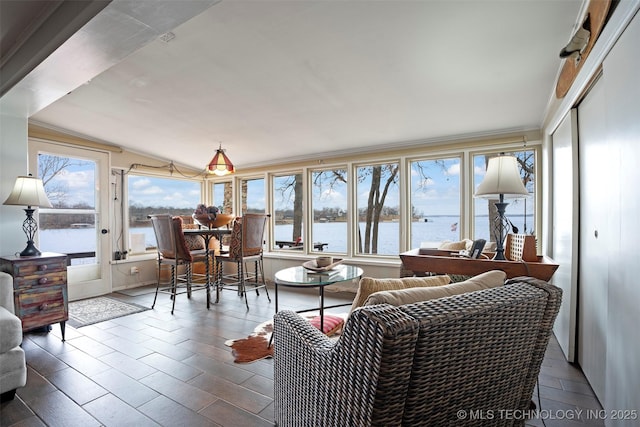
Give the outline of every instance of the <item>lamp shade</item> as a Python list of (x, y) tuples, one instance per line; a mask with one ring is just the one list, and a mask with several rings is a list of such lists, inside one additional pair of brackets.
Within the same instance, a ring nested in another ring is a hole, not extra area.
[(15, 183), (12, 191), (8, 197), (4, 202), (4, 205), (17, 205), (33, 207), (44, 207), (51, 208), (52, 206), (45, 192), (42, 180), (31, 176), (18, 176)]
[(235, 171), (233, 164), (225, 154), (223, 150), (220, 145), (220, 148), (216, 150), (216, 153), (210, 162), (207, 168), (209, 172), (219, 176), (223, 176), (225, 175), (234, 173)]
[(493, 198), (502, 194), (505, 198), (519, 198), (527, 195), (528, 193), (523, 183), (519, 172), (516, 158), (513, 156), (497, 156), (499, 157), (490, 158), (484, 179), (479, 185), (475, 193), (475, 197), (484, 198)]

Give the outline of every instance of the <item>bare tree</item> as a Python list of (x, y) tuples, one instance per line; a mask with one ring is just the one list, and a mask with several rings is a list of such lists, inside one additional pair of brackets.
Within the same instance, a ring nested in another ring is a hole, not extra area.
[[(369, 179), (371, 180), (368, 197), (367, 205), (364, 209), (364, 214), (365, 228), (363, 237), (358, 227), (358, 232), (359, 240), (358, 244), (360, 253), (367, 253), (376, 254), (378, 250), (378, 245), (379, 225), (384, 206), (389, 190), (392, 186), (397, 185), (398, 179), (399, 165), (395, 163), (389, 164), (377, 165), (359, 168), (358, 182), (362, 183)], [(322, 188), (326, 185), (330, 190), (338, 182), (347, 183), (346, 170), (339, 169), (337, 170), (329, 170), (316, 174), (313, 184)]]
[[(378, 254), (378, 239), (380, 218), (388, 192), (390, 187), (397, 184), (399, 167), (397, 163), (392, 164), (378, 165), (359, 169), (362, 170), (358, 177), (359, 182), (363, 182), (369, 174), (371, 177), (371, 182), (366, 209), (365, 220), (365, 225), (364, 242), (359, 242), (361, 253)], [(362, 235), (359, 239), (362, 240)], [(364, 243), (364, 248), (361, 246)]]
[(45, 190), (54, 207), (66, 207), (65, 201), (70, 193), (67, 186), (59, 182), (52, 181), (58, 176), (64, 172), (68, 167), (85, 165), (91, 162), (70, 158), (44, 154), (38, 154), (38, 177), (42, 179)]

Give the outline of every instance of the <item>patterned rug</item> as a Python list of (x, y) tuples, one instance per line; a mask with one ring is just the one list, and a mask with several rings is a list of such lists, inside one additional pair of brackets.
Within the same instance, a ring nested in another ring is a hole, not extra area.
[(75, 328), (78, 328), (132, 314), (144, 311), (151, 309), (150, 308), (108, 297), (97, 297), (88, 299), (70, 302), (68, 307), (69, 309), (69, 319), (66, 323)]

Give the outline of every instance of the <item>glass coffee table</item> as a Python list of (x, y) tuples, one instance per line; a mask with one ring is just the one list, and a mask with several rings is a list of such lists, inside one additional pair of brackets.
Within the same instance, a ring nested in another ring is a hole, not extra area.
[(324, 291), (325, 287), (336, 283), (359, 279), (363, 274), (363, 270), (359, 267), (341, 264), (329, 271), (320, 273), (309, 270), (301, 266), (287, 268), (279, 271), (275, 275), (275, 311), (278, 312), (278, 287), (283, 286), (299, 288), (318, 288), (319, 294), (319, 307), (295, 311), (300, 313), (319, 310), (320, 316), (320, 330), (323, 331), (324, 323), (324, 310), (337, 307), (345, 306), (351, 304), (339, 304), (325, 307), (324, 302)]

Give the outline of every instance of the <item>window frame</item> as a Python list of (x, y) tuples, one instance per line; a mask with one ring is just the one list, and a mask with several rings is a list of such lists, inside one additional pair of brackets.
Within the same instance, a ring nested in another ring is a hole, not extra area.
[[(419, 148), (408, 149), (400, 153), (388, 152), (379, 154), (369, 152), (361, 156), (354, 154), (347, 158), (343, 157), (328, 161), (308, 159), (302, 166), (297, 162), (290, 165), (275, 165), (260, 172), (253, 170), (246, 173), (238, 172), (232, 177), (234, 214), (241, 216), (242, 180), (262, 179), (265, 187), (265, 212), (275, 215), (274, 209), (273, 182), (274, 177), (301, 174), (303, 181), (303, 240), (313, 241), (313, 173), (335, 169), (345, 169), (347, 174), (347, 244), (346, 253), (332, 251), (330, 246), (324, 253), (348, 259), (370, 260), (375, 263), (399, 263), (398, 255), (368, 254), (357, 254), (357, 231), (353, 224), (358, 224), (357, 201), (357, 171), (359, 167), (393, 163), (397, 162), (399, 167), (399, 253), (413, 249), (411, 241), (411, 162), (456, 158), (460, 159), (460, 215), (459, 232), (462, 239), (475, 234), (474, 177), (473, 156), (505, 152), (532, 150), (535, 155), (535, 174), (534, 183), (535, 195), (534, 222), (537, 235), (542, 229), (541, 191), (542, 187), (542, 140), (523, 145), (523, 139), (512, 138), (505, 142), (500, 140), (476, 142), (429, 145)], [(269, 222), (266, 250), (266, 254), (281, 258), (295, 258), (316, 256), (320, 254), (307, 244), (302, 251), (283, 251), (275, 246), (275, 232), (272, 218)], [(229, 177), (211, 178), (206, 181), (210, 189), (209, 196), (213, 198), (212, 185), (229, 181)], [(542, 239), (537, 239), (539, 246)]]
[[(131, 230), (130, 223), (131, 219), (130, 214), (130, 196), (129, 191), (130, 179), (130, 175), (160, 179), (169, 179), (190, 182), (199, 184), (200, 188), (200, 203), (205, 203), (205, 187), (203, 181), (185, 177), (175, 176), (168, 173), (157, 173), (140, 170), (130, 171), (124, 173), (123, 189), (121, 189), (123, 200), (122, 207), (124, 220), (122, 233), (126, 238), (126, 246), (130, 257), (143, 257), (156, 253), (156, 247), (147, 247), (145, 243), (145, 250), (141, 252), (132, 253), (131, 242)], [(112, 171), (118, 172), (122, 169), (112, 167)], [(193, 209), (197, 207), (194, 204)]]
[(416, 162), (441, 160), (458, 159), (460, 163), (459, 182), (460, 191), (458, 200), (460, 209), (458, 225), (458, 234), (459, 238), (465, 235), (468, 228), (465, 218), (465, 196), (466, 180), (468, 176), (465, 159), (465, 151), (443, 151), (433, 154), (428, 154), (420, 156), (415, 156), (407, 157), (405, 162), (406, 190), (406, 201), (405, 206), (407, 211), (405, 216), (406, 226), (406, 236), (405, 247), (413, 248), (413, 232), (412, 209), (412, 164)]
[[(508, 154), (525, 151), (533, 151), (534, 155), (534, 178), (533, 182), (534, 192), (533, 199), (535, 206), (533, 210), (533, 221), (535, 233), (539, 234), (542, 229), (541, 191), (542, 185), (540, 172), (541, 168), (540, 164), (542, 157), (542, 152), (541, 145), (535, 145), (526, 146), (520, 145), (514, 145), (498, 147), (493, 147), (489, 149), (470, 150), (468, 153), (470, 167), (468, 168), (471, 172), (469, 178), (470, 182), (469, 223), (469, 236), (476, 236), (475, 221), (476, 214), (475, 199), (474, 194), (475, 190), (474, 179), (474, 157), (480, 155), (497, 155), (501, 153)], [(537, 237), (537, 252), (541, 250), (541, 239)], [(510, 203), (512, 201), (504, 200)]]
[(345, 171), (347, 181), (345, 185), (347, 193), (346, 236), (347, 234), (346, 248), (344, 252), (340, 251), (334, 251), (330, 244), (323, 252), (315, 251), (313, 247), (307, 247), (307, 252), (316, 256), (320, 254), (334, 255), (340, 257), (352, 257), (353, 247), (353, 241), (350, 237), (353, 222), (352, 211), (355, 204), (350, 196), (351, 192), (350, 186), (353, 180), (353, 175), (350, 163), (337, 163), (333, 164), (324, 164), (319, 167), (316, 166), (307, 168), (305, 174), (307, 181), (306, 189), (307, 203), (309, 207), (306, 214), (307, 230), (307, 235), (311, 241), (316, 241), (313, 230), (314, 220), (313, 191), (314, 183), (313, 174), (317, 172), (321, 172), (340, 169)]
[(399, 256), (396, 254), (376, 254), (359, 252), (358, 243), (359, 220), (358, 191), (358, 168), (393, 164), (397, 164), (398, 170), (397, 174), (398, 198), (398, 236), (397, 234), (398, 253), (404, 252), (403, 231), (403, 221), (406, 228), (406, 197), (403, 197), (403, 190), (406, 185), (405, 180), (406, 173), (403, 173), (403, 168), (405, 164), (400, 157), (391, 156), (387, 158), (382, 158), (378, 157), (351, 163), (351, 175), (350, 186), (352, 193), (348, 195), (348, 199), (353, 205), (349, 214), (352, 220), (352, 226), (348, 233), (352, 239), (350, 246), (351, 250), (349, 254), (353, 257), (366, 258), (394, 259)]

